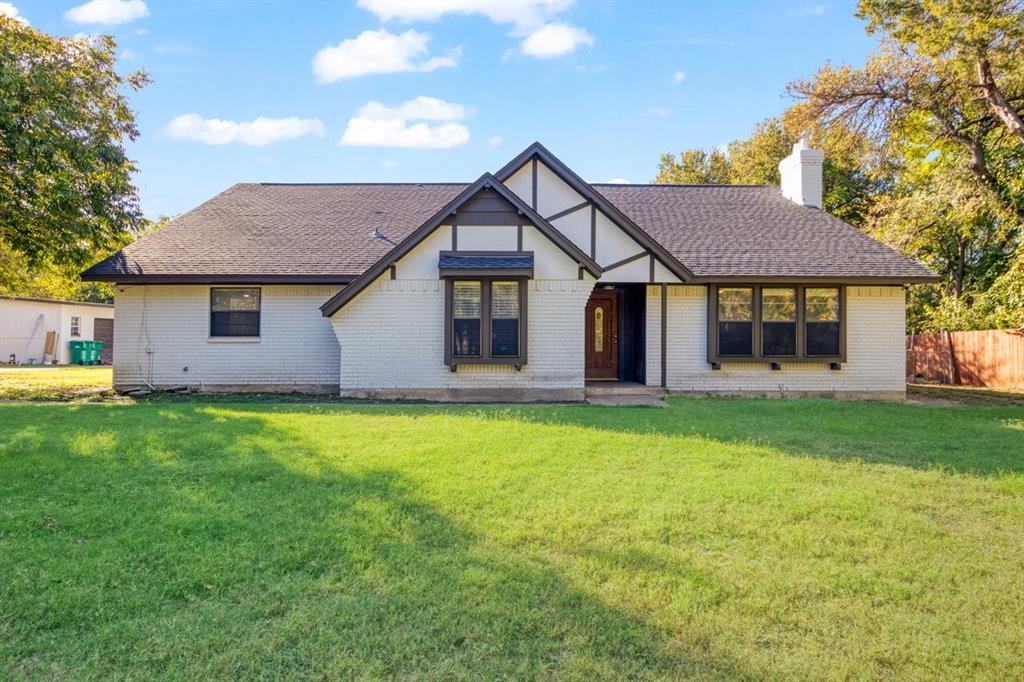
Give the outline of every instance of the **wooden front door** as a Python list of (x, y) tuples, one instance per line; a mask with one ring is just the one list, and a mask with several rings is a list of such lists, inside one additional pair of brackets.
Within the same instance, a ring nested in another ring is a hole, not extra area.
[(586, 306), (585, 379), (609, 379), (614, 380), (618, 378), (618, 315), (619, 293), (612, 291), (595, 291), (591, 296)]

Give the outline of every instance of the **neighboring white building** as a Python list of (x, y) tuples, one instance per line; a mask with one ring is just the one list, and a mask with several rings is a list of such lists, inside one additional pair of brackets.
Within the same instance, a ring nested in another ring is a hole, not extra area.
[(935, 274), (820, 210), (822, 155), (801, 142), (780, 166), (784, 188), (759, 186), (596, 185), (587, 183), (539, 144), (533, 144), (495, 174), (486, 173), (472, 184), (238, 184), (84, 273), (82, 279), (115, 282), (118, 316), (113, 374), (116, 387), (196, 385), (209, 390), (318, 390), (349, 396), (446, 400), (580, 400), (588, 387), (645, 385), (655, 390), (708, 393), (829, 394), (894, 397), (904, 396), (904, 288), (911, 283), (935, 281)]
[(18, 297), (0, 297), (0, 363), (9, 363), (13, 360), (17, 364), (39, 364), (43, 362), (47, 333), (55, 334), (54, 354), (45, 356), (47, 363), (57, 360), (58, 364), (67, 364), (71, 361), (69, 340), (99, 340), (104, 342), (105, 359), (109, 362), (113, 348), (115, 306), (110, 304)]

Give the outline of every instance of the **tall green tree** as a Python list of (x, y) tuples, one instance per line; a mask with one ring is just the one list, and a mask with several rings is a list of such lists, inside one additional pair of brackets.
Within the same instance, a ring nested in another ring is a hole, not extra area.
[(126, 93), (142, 88), (149, 81), (142, 71), (122, 76), (115, 70), (115, 42), (108, 36), (83, 40), (50, 36), (4, 16), (0, 16), (0, 254), (33, 267), (82, 267), (101, 254), (129, 242), (144, 224), (131, 174), (136, 167), (126, 154), (125, 141), (137, 139), (138, 130)]
[(668, 153), (662, 155), (659, 163), (658, 174), (654, 181), (658, 184), (729, 184), (729, 162), (724, 152), (717, 149), (688, 149), (680, 153), (678, 158)]

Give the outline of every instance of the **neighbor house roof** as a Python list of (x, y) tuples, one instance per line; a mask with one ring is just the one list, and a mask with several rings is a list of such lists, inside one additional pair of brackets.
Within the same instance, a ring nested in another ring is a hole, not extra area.
[[(369, 184), (237, 184), (175, 220), (166, 228), (142, 239), (83, 273), (84, 280), (131, 282), (306, 282), (347, 283), (370, 271), (428, 223), (437, 221), (442, 210), (472, 185), (451, 183)], [(934, 281), (937, 277), (926, 268), (823, 211), (792, 203), (775, 186), (699, 186), (594, 184), (591, 192), (633, 224), (686, 269), (684, 281), (786, 279), (897, 282)]]

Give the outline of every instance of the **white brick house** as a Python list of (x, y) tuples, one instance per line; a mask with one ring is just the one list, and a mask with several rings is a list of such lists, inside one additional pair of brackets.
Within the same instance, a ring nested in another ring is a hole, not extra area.
[(657, 390), (709, 393), (834, 394), (897, 397), (904, 395), (904, 287), (936, 278), (931, 272), (820, 210), (822, 155), (800, 143), (781, 165), (783, 187), (596, 185), (586, 183), (538, 143), (531, 146), (494, 174), (486, 173), (472, 184), (236, 185), (85, 273), (83, 279), (116, 282), (115, 386), (120, 387), (193, 385), (209, 390), (329, 391), (347, 396), (449, 400), (582, 400), (588, 386), (647, 386)]

